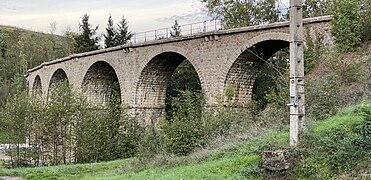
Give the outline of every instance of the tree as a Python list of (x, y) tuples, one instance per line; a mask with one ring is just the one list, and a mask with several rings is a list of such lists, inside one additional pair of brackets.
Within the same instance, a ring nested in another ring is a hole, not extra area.
[(106, 34), (104, 34), (105, 42), (105, 46), (106, 48), (115, 46), (116, 44), (115, 40), (117, 33), (115, 29), (113, 21), (111, 15), (109, 15), (109, 17), (106, 30)]
[(204, 140), (205, 136), (205, 126), (202, 120), (202, 113), (203, 109), (199, 107), (204, 107), (205, 103), (203, 93), (198, 93), (192, 92), (187, 90), (182, 92), (176, 97), (172, 99), (172, 103), (175, 107), (173, 113), (171, 121), (164, 120), (160, 122), (160, 127), (162, 138), (163, 147), (169, 152), (178, 155), (188, 155), (195, 148), (201, 145)]
[(359, 46), (361, 42), (362, 32), (361, 27), (361, 16), (359, 8), (359, 0), (335, 0), (334, 3), (333, 19), (331, 22), (331, 27), (332, 25), (331, 32), (334, 37), (335, 41), (338, 48), (343, 51), (347, 51), (352, 50)]
[(220, 0), (201, 0), (202, 3), (204, 3), (210, 15), (212, 15), (223, 20), (224, 25), (228, 27), (240, 27), (265, 23), (275, 22), (280, 20), (280, 12), (276, 4), (276, 0), (263, 0), (259, 1), (251, 0), (243, 0), (245, 1), (237, 0), (222, 1)]
[(91, 51), (96, 50), (100, 47), (97, 45), (100, 37), (94, 37), (98, 28), (98, 26), (94, 27), (96, 28), (91, 28), (92, 26), (89, 22), (89, 17), (91, 17), (87, 14), (84, 14), (81, 18), (81, 24), (79, 24), (80, 32), (75, 38), (75, 48), (77, 53), (81, 53)]
[(362, 33), (362, 40), (365, 42), (369, 40), (371, 40), (371, 4), (371, 0), (362, 0), (360, 1), (361, 9), (361, 16), (362, 28), (361, 28), (363, 32)]
[(174, 25), (172, 27), (172, 31), (170, 31), (171, 38), (172, 37), (180, 37), (181, 35), (181, 26), (179, 25), (177, 20), (175, 20)]
[(117, 33), (115, 39), (115, 46), (122, 45), (126, 44), (131, 38), (134, 35), (128, 29), (128, 23), (124, 16), (123, 16), (121, 21), (119, 22), (118, 27)]
[(333, 7), (333, 2), (330, 0), (307, 0), (304, 2), (303, 9), (303, 17), (307, 18), (308, 17), (314, 17), (328, 15)]

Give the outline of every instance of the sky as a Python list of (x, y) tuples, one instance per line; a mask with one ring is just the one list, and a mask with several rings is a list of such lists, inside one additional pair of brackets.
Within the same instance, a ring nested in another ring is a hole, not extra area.
[(89, 22), (94, 26), (99, 25), (98, 33), (104, 33), (109, 15), (111, 13), (114, 23), (118, 23), (124, 15), (129, 24), (129, 29), (133, 32), (141, 32), (161, 28), (173, 26), (175, 18), (182, 24), (201, 21), (211, 19), (206, 13), (200, 0), (0, 0), (0, 25), (9, 25), (40, 32), (51, 33), (50, 23), (56, 22), (56, 34), (62, 34), (67, 31), (78, 31), (78, 26), (82, 15), (86, 13), (90, 15)]

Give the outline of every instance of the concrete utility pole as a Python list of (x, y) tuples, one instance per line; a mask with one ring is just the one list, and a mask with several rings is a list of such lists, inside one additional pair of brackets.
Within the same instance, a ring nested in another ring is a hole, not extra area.
[(302, 0), (290, 0), (290, 58), (290, 116), (290, 145), (293, 146), (297, 145), (304, 128), (305, 114), (305, 109), (304, 86), (304, 40), (302, 10)]

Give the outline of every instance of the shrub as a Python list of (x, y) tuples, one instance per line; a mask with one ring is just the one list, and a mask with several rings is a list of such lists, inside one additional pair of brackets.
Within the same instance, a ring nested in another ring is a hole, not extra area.
[(361, 30), (361, 17), (359, 7), (359, 0), (335, 0), (334, 3), (333, 19), (331, 22), (332, 27), (331, 32), (335, 40), (336, 45), (340, 50), (345, 51), (353, 50), (359, 46), (361, 42), (362, 31)]
[(306, 95), (307, 111), (307, 115), (317, 120), (321, 120), (335, 114), (340, 106), (340, 84), (339, 79), (337, 75), (332, 73), (317, 79), (307, 79), (306, 90)]
[[(323, 178), (330, 179), (337, 175), (345, 173), (351, 173), (358, 165), (371, 162), (371, 142), (371, 106), (367, 103), (362, 103), (349, 114), (336, 116), (328, 120), (327, 124), (331, 125), (325, 130), (311, 130), (306, 133), (300, 145), (304, 153), (304, 159), (300, 166), (296, 169), (298, 175), (306, 179), (313, 179)], [(347, 121), (343, 121), (345, 117)]]
[(172, 102), (174, 109), (171, 120), (165, 120), (161, 121), (160, 127), (162, 139), (162, 144), (165, 149), (169, 152), (178, 155), (186, 155), (190, 153), (193, 149), (201, 144), (204, 138), (204, 132), (203, 128), (204, 126), (201, 120), (202, 112), (202, 108), (204, 105), (203, 95), (200, 93), (196, 93), (188, 91), (184, 91), (179, 95), (177, 97), (173, 98)]
[[(153, 157), (158, 153), (160, 152), (160, 144), (158, 132), (156, 132), (155, 126), (152, 124), (147, 126), (143, 129), (142, 134), (140, 138), (138, 147), (137, 156), (142, 160), (146, 160)], [(167, 120), (162, 120), (165, 121)]]
[(362, 28), (361, 26), (362, 34), (362, 39), (365, 43), (366, 42), (370, 40), (371, 40), (371, 4), (371, 0), (360, 0), (361, 8), (361, 16)]

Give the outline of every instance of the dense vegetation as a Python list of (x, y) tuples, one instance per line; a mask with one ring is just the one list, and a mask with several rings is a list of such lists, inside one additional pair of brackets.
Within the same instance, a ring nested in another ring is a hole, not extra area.
[(261, 156), (262, 151), (285, 148), (288, 143), (288, 131), (287, 127), (272, 128), (268, 131), (260, 129), (254, 132), (254, 138), (243, 137), (226, 139), (224, 143), (216, 148), (209, 147), (195, 152), (188, 156), (183, 157), (159, 156), (144, 163), (141, 159), (135, 158), (99, 163), (32, 168), (0, 169), (0, 175), (21, 176), (27, 179), (138, 179), (210, 179), (316, 179), (329, 179), (333, 178), (348, 179), (355, 177), (366, 178), (369, 173), (371, 161), (370, 157), (370, 117), (371, 103), (365, 102), (356, 106), (342, 110), (334, 117), (312, 124), (306, 134), (305, 141), (301, 143), (295, 152), (301, 157), (296, 167), (284, 172), (272, 172), (260, 169), (262, 161)]

